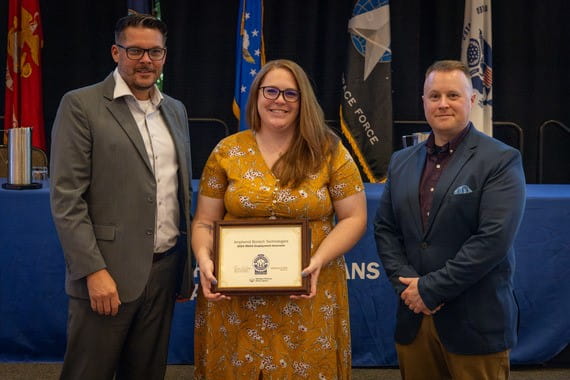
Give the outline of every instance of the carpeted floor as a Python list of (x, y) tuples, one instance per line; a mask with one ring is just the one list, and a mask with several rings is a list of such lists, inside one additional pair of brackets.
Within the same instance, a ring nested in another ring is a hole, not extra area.
[[(54, 380), (58, 379), (59, 373), (61, 367), (61, 363), (0, 363), (0, 380)], [(570, 368), (562, 368), (537, 366), (527, 367), (517, 366), (512, 369), (511, 380), (566, 380), (570, 379)], [(398, 368), (353, 368), (352, 375), (353, 380), (395, 380), (400, 379)], [(193, 366), (183, 365), (169, 365), (165, 379), (168, 380), (191, 380), (193, 377)]]

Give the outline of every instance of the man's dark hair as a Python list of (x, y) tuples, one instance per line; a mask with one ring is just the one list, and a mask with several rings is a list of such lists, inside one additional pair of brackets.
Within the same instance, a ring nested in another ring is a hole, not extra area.
[(114, 32), (115, 36), (115, 43), (119, 43), (123, 32), (126, 28), (131, 27), (137, 27), (153, 29), (159, 30), (163, 37), (163, 42), (166, 43), (167, 33), (167, 28), (165, 23), (153, 16), (146, 14), (130, 14), (130, 15), (123, 17), (117, 21)]

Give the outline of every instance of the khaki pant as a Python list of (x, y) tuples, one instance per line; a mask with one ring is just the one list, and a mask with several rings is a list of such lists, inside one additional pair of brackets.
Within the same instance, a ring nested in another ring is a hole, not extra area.
[(407, 345), (396, 344), (401, 375), (403, 380), (430, 380), (434, 379), (473, 380), (505, 380), (509, 378), (510, 367), (508, 350), (496, 353), (483, 355), (462, 355), (451, 353), (445, 349), (440, 340), (431, 316), (424, 316), (418, 334), (412, 343)]

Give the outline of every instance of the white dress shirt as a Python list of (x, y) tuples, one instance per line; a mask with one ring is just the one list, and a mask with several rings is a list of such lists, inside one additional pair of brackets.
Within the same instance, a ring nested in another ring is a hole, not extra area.
[(115, 81), (114, 98), (125, 97), (126, 102), (141, 134), (156, 181), (156, 211), (154, 245), (154, 253), (164, 252), (175, 245), (179, 234), (179, 222), (180, 214), (178, 196), (178, 161), (174, 142), (166, 124), (160, 112), (160, 107), (163, 97), (156, 85), (150, 99), (145, 101), (137, 100), (116, 69), (113, 74)]

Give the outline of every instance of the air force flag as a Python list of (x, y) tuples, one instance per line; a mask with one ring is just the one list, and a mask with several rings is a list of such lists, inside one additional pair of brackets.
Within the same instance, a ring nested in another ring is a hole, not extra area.
[(239, 130), (243, 130), (248, 128), (246, 120), (245, 111), (249, 92), (249, 88), (254, 78), (261, 67), (265, 62), (264, 46), (262, 28), (263, 4), (263, 0), (240, 0), (240, 4), (237, 27), (236, 52), (236, 74), (234, 94), (233, 111), (234, 115), (239, 121)]
[(471, 74), (473, 88), (477, 95), (477, 98), (471, 112), (471, 120), (477, 129), (492, 137), (492, 134), (492, 56), (492, 41), (491, 0), (465, 0), (464, 28), (463, 29), (462, 42), (461, 61), (467, 64)]

